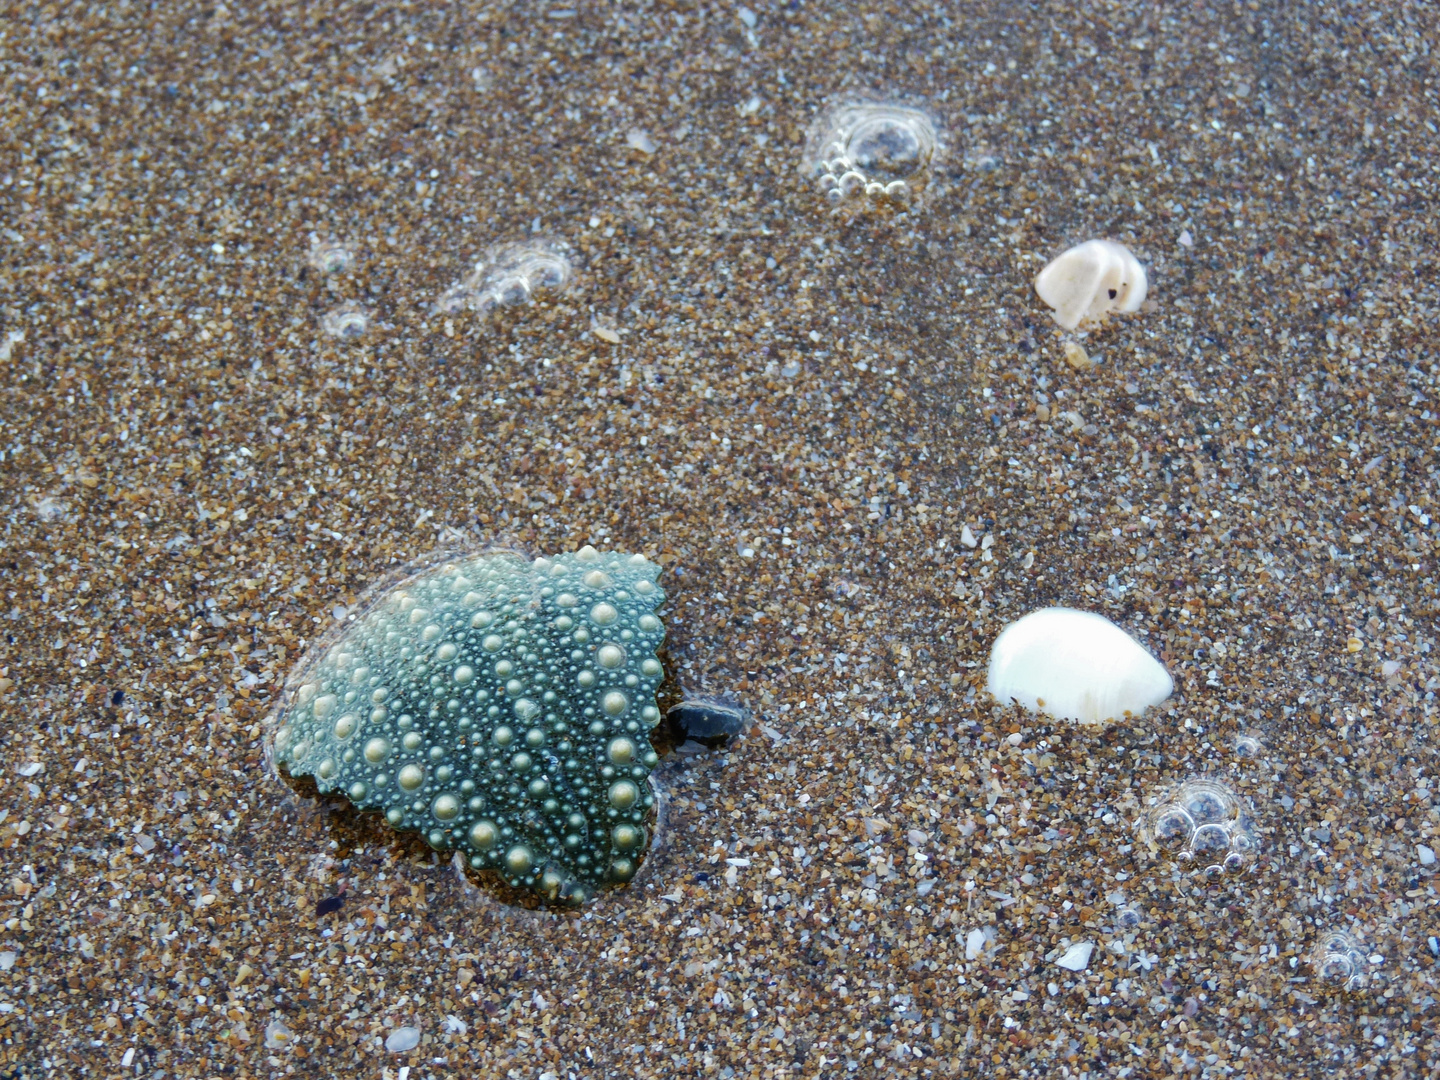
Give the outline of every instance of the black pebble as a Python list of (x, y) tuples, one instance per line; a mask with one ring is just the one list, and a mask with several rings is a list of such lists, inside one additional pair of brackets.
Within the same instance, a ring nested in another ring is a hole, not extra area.
[(124, 691), (117, 690), (112, 693), (111, 702), (112, 706), (119, 706), (125, 699)]
[(747, 724), (749, 717), (748, 710), (736, 699), (723, 695), (704, 695), (699, 694), (688, 697), (668, 711), (667, 717), (674, 727), (686, 737), (697, 739), (710, 739), (738, 734)]
[(316, 908), (316, 913), (317, 917), (322, 917), (340, 910), (344, 902), (344, 893), (325, 898), (318, 902)]

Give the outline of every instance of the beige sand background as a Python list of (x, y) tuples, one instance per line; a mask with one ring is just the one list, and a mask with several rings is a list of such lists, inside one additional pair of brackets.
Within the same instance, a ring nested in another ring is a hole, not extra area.
[[(0, 739), (0, 1062), (4, 1077), (266, 1077), (1427, 1076), (1436, 1071), (1436, 889), (1436, 714), (1435, 9), (1427, 4), (823, 4), (727, 5), (14, 5), (0, 21), (0, 477)], [(371, 583), (440, 548), (505, 543), (539, 554), (590, 542), (662, 562), (673, 687), (738, 693), (757, 716), (746, 738), (668, 766), (666, 844), (637, 883), (572, 916), (532, 914), (475, 896), (422, 844), (335, 803), (320, 808), (266, 779), (262, 727), (287, 673)], [(1032, 719), (984, 699), (987, 645), (1006, 621), (1049, 602), (1101, 611), (1142, 639), (1174, 672), (1177, 695), (1147, 718), (1098, 731)], [(809, 118), (835, 96), (874, 90), (926, 100), (944, 130), (944, 157), (918, 211), (835, 216), (798, 170)], [(1093, 235), (1128, 243), (1150, 267), (1152, 303), (1082, 340), (1097, 366), (1076, 372), (1029, 283), (1046, 258)], [(1138, 845), (1132, 823), (1169, 784), (1218, 777), (1250, 805), (1262, 854), (1247, 873), (1209, 883)], [(535, 231), (565, 239), (578, 255), (573, 289), (491, 320), (434, 314), (433, 301), (491, 244)], [(1351, 992), (1317, 981), (1309, 954), (1332, 928), (1355, 935), (1372, 976)], [(353, 242), (358, 266), (331, 279), (303, 271), (311, 234)], [(376, 325), (354, 344), (324, 337), (319, 318), (345, 299), (370, 306)], [(413, 1052), (388, 1053), (383, 1040), (407, 1024), (423, 1034)], [(1087, 940), (1096, 950), (1081, 973), (1052, 961)]]

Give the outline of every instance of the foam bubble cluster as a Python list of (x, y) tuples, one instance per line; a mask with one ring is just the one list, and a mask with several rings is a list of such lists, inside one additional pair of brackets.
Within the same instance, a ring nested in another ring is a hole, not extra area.
[(1242, 872), (1254, 859), (1258, 850), (1253, 824), (1238, 796), (1223, 784), (1212, 780), (1190, 780), (1152, 807), (1142, 823), (1142, 831), (1147, 842), (1154, 847), (1169, 852), (1181, 862), (1198, 866), (1209, 876)]
[(844, 102), (823, 112), (812, 126), (806, 149), (806, 170), (816, 177), (828, 200), (834, 203), (863, 199), (875, 202), (907, 202), (927, 185), (930, 168), (938, 153), (937, 126), (927, 113), (911, 106), (875, 101)]
[(339, 240), (323, 240), (312, 234), (307, 260), (308, 266), (326, 276), (345, 272), (353, 267), (357, 260), (356, 250), (350, 245)]
[(537, 238), (492, 248), (465, 278), (442, 294), (437, 306), (442, 313), (453, 314), (466, 308), (486, 316), (499, 306), (518, 306), (529, 302), (536, 293), (541, 291), (560, 292), (569, 284), (573, 276), (573, 265), (567, 246), (558, 240)]
[(664, 630), (654, 610), (663, 600), (655, 565), (639, 555), (602, 554), (587, 545), (576, 553), (529, 561), (510, 553), (485, 553), (447, 563), (404, 581), (373, 606), (298, 676), (274, 737), (275, 759), (293, 775), (313, 775), (321, 792), (342, 791), (358, 808), (381, 810), (396, 829), (420, 831), (436, 850), (459, 850), (473, 868), (496, 870), (512, 886), (527, 888), (550, 900), (579, 905), (601, 884), (628, 881), (648, 843), (646, 820), (655, 802), (648, 778), (658, 759), (648, 735), (661, 718), (654, 697), (664, 672), (655, 654)]
[(1322, 936), (1312, 952), (1312, 963), (1316, 978), (1320, 981), (1338, 989), (1349, 990), (1361, 989), (1368, 984), (1370, 976), (1367, 956), (1361, 944), (1351, 935), (1342, 931), (1331, 931)]
[(328, 335), (343, 340), (353, 340), (362, 336), (370, 329), (373, 315), (361, 305), (350, 303), (345, 303), (329, 311), (322, 317), (321, 324), (322, 330)]

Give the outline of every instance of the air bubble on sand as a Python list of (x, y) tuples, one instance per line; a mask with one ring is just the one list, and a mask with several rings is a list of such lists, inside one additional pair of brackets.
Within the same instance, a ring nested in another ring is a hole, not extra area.
[(1211, 877), (1240, 873), (1252, 864), (1258, 853), (1258, 844), (1253, 823), (1242, 800), (1223, 783), (1206, 779), (1194, 779), (1185, 782), (1155, 801), (1140, 823), (1141, 836), (1152, 851), (1167, 853), (1181, 865), (1196, 867)]
[(1311, 960), (1316, 980), (1330, 987), (1342, 990), (1357, 990), (1365, 988), (1372, 979), (1372, 961), (1378, 961), (1377, 957), (1371, 957), (1356, 937), (1344, 931), (1331, 931), (1322, 935), (1312, 952)]
[(340, 340), (352, 340), (360, 338), (370, 329), (372, 317), (369, 311), (362, 306), (350, 302), (339, 306), (326, 313), (322, 318), (321, 325), (325, 333)]
[(500, 306), (514, 307), (529, 303), (539, 292), (560, 293), (571, 283), (574, 275), (574, 265), (568, 245), (554, 238), (535, 238), (491, 248), (465, 278), (445, 291), (437, 301), (437, 310), (444, 314), (454, 314), (467, 309), (486, 317)]
[(892, 102), (848, 100), (821, 112), (809, 130), (803, 169), (815, 179), (829, 202), (908, 203), (928, 185), (931, 168), (940, 156), (939, 128), (930, 114), (920, 108)]
[(46, 495), (42, 497), (32, 496), (29, 501), (35, 515), (40, 521), (47, 523), (69, 521), (72, 517), (69, 504), (63, 497), (52, 495)]
[(338, 240), (323, 240), (313, 233), (306, 262), (311, 268), (326, 276), (342, 273), (353, 268), (357, 260), (357, 254), (353, 246)]
[(1139, 926), (1144, 920), (1144, 915), (1142, 910), (1137, 904), (1125, 901), (1122, 897), (1117, 904), (1114, 915), (1115, 924), (1122, 929), (1129, 929)]
[(1250, 759), (1259, 758), (1265, 747), (1264, 740), (1255, 732), (1246, 731), (1236, 735), (1233, 744), (1233, 751), (1236, 757)]

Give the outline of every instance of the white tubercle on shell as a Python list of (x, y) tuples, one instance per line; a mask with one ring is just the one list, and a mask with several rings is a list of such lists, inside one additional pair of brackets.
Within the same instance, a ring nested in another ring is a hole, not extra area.
[(1173, 692), (1173, 681), (1163, 666), (1122, 629), (1098, 614), (1056, 607), (1038, 610), (1007, 626), (993, 644), (987, 677), (987, 690), (1003, 704), (1014, 700), (1031, 711), (1086, 723), (1102, 723), (1129, 715), (1140, 715), (1147, 708), (1163, 701)]
[(1035, 287), (1040, 298), (1054, 310), (1054, 318), (1065, 329), (1073, 330), (1083, 322), (1097, 320), (1113, 312), (1129, 313), (1138, 310), (1147, 294), (1147, 277), (1144, 268), (1129, 249), (1118, 243), (1106, 240), (1091, 240), (1069, 249), (1049, 263), (1036, 278)]

